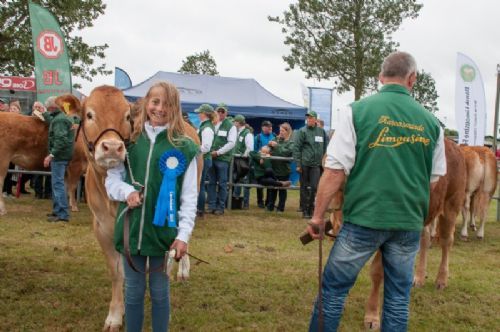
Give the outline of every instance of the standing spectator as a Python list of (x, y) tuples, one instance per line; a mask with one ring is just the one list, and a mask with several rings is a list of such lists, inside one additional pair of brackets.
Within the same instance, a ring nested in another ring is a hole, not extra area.
[(236, 128), (227, 117), (228, 110), (225, 104), (219, 104), (216, 109), (218, 116), (218, 122), (215, 126), (215, 136), (211, 151), (212, 161), (213, 159), (212, 167), (209, 171), (208, 202), (208, 207), (212, 214), (221, 215), (224, 213), (228, 190), (227, 186), (228, 178), (228, 171), (230, 162), (236, 142), (237, 134)]
[[(269, 120), (264, 120), (261, 125), (261, 133), (255, 136), (254, 149), (256, 151), (260, 151), (262, 147), (268, 145), (269, 142), (276, 137), (272, 131), (272, 124)], [(263, 188), (257, 188), (257, 204), (259, 208), (264, 208), (268, 203), (268, 194), (266, 191), (266, 198), (264, 199)]]
[[(35, 197), (41, 199), (43, 198), (47, 199), (51, 199), (51, 177), (49, 176), (35, 174), (33, 177), (33, 185), (35, 193)], [(42, 103), (38, 101), (35, 101), (32, 108), (32, 114), (38, 117), (42, 116), (42, 121), (44, 116), (40, 115), (46, 112), (46, 111)]]
[[(343, 213), (343, 225), (332, 248), (323, 275), (324, 330), (336, 331), (342, 314), (345, 298), (365, 263), (377, 250), (381, 250), (384, 275), (384, 294), (381, 331), (408, 331), (408, 321), (410, 292), (413, 280), (414, 261), (419, 245), (420, 233), (428, 213), (430, 192), (441, 176), (446, 175), (446, 163), (444, 147), (443, 132), (437, 120), (423, 107), (411, 97), (410, 92), (416, 80), (417, 65), (410, 53), (394, 52), (384, 59), (379, 77), (383, 87), (376, 94), (352, 103), (344, 112), (328, 150), (324, 172), (319, 186), (316, 209), (307, 229), (313, 238), (319, 238), (318, 230), (323, 224), (323, 216), (333, 196), (345, 183)], [(310, 332), (318, 329), (318, 307), (315, 306), (310, 324)]]
[(21, 106), (18, 100), (14, 100), (9, 103), (9, 112), (20, 114), (21, 114)]
[(317, 119), (317, 126), (320, 128), (324, 129), (324, 120), (320, 119)]
[(49, 154), (44, 160), (44, 167), (51, 167), (52, 183), (52, 189), (53, 209), (51, 214), (49, 214), (48, 221), (55, 222), (62, 221), (69, 222), (69, 213), (66, 188), (64, 182), (64, 177), (67, 166), (72, 157), (74, 144), (74, 133), (72, 129), (73, 122), (61, 111), (56, 103), (56, 97), (49, 97), (45, 104), (47, 110), (50, 116), (49, 135), (48, 139), (49, 149)]
[(3, 98), (0, 98), (0, 111), (8, 111), (8, 103), (7, 99)]
[(328, 137), (323, 129), (316, 126), (317, 114), (313, 111), (309, 111), (306, 115), (306, 125), (298, 131), (295, 140), (293, 156), (297, 164), (297, 172), (301, 173), (300, 182), (300, 199), (302, 207), (302, 214), (303, 218), (311, 218), (314, 207), (314, 201), (321, 170), (322, 159), (328, 144)]
[(215, 117), (215, 113), (213, 107), (207, 104), (202, 104), (199, 108), (194, 111), (199, 115), (200, 122), (200, 126), (198, 130), (198, 135), (201, 142), (200, 150), (203, 155), (204, 161), (197, 204), (197, 217), (203, 217), (205, 212), (206, 190), (206, 185), (207, 175), (209, 170), (212, 166), (211, 148), (214, 140), (214, 128), (213, 121)]
[[(246, 125), (245, 119), (243, 115), (236, 115), (233, 122), (238, 131), (237, 141), (235, 149), (235, 153), (247, 158), (250, 152), (254, 150), (254, 138), (252, 133), (250, 129)], [(242, 209), (247, 210), (249, 206), (250, 188), (244, 186), (243, 191), (243, 202)], [(241, 187), (238, 186), (233, 188), (233, 197), (240, 197), (241, 191)], [(249, 175), (247, 174), (238, 182), (248, 184)], [(235, 178), (236, 180), (237, 173), (238, 172), (234, 172)]]
[[(268, 144), (272, 149), (270, 155), (280, 157), (291, 157), (293, 153), (293, 141), (290, 139), (292, 134), (292, 129), (289, 123), (285, 122), (280, 127), (279, 135)], [(287, 190), (268, 189), (269, 201), (267, 208), (270, 212), (274, 210), (277, 196), (277, 192), (279, 195), (278, 205), (276, 207), (276, 212), (284, 212), (287, 195)], [(276, 160), (271, 160), (272, 168), (277, 179), (281, 181), (289, 181), (291, 172), (290, 161)]]

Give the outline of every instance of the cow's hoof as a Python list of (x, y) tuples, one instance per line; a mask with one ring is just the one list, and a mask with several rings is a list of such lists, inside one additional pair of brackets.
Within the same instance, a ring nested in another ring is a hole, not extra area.
[(478, 240), (483, 240), (484, 238), (484, 236), (480, 236), (478, 235), (476, 236)]
[(436, 284), (436, 289), (439, 290), (444, 290), (447, 286), (447, 282), (441, 281), (437, 281)]
[(425, 278), (415, 277), (413, 281), (413, 286), (417, 288), (420, 288), (424, 286), (425, 282)]
[(365, 319), (364, 324), (365, 329), (371, 331), (379, 330), (380, 328), (380, 323), (379, 319)]
[(121, 325), (111, 325), (105, 324), (105, 326), (103, 328), (103, 332), (119, 332), (121, 329)]
[(462, 241), (467, 242), (468, 240), (468, 236), (463, 236), (462, 234), (461, 239)]
[(476, 225), (472, 225), (471, 223), (470, 228), (474, 231), (476, 231), (477, 230)]
[(73, 212), (79, 212), (79, 208), (75, 206), (76, 207), (72, 207), (71, 210)]

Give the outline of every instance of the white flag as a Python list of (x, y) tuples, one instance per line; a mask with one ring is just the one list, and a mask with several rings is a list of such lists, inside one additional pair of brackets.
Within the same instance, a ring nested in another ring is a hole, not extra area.
[(486, 119), (486, 108), (484, 87), (482, 78), (479, 69), (473, 61), (462, 53), (457, 53), (457, 62), (455, 102), (455, 109), (457, 125), (457, 129), (459, 134), (459, 144), (464, 144), (472, 146), (483, 146), (484, 142)]

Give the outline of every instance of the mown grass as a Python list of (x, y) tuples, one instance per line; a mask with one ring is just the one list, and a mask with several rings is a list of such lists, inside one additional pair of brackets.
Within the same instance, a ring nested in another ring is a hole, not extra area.
[[(192, 263), (191, 279), (184, 283), (171, 283), (171, 331), (303, 331), (307, 329), (310, 313), (317, 288), (317, 245), (302, 246), (297, 238), (304, 228), (304, 222), (295, 211), (297, 204), (297, 193), (291, 193), (286, 213), (280, 214), (265, 212), (252, 206), (250, 210), (228, 212), (222, 217), (209, 216), (197, 222), (190, 248), (192, 253), (210, 262), (210, 265)], [(6, 201), (9, 214), (0, 218), (0, 331), (99, 331), (107, 314), (110, 291), (110, 284), (103, 257), (92, 233), (90, 213), (84, 204), (81, 211), (73, 214), (70, 224), (50, 223), (45, 221), (45, 214), (50, 211), (50, 201), (36, 200), (24, 195), (21, 199)], [(435, 245), (430, 251), (428, 282), (424, 287), (412, 290), (410, 331), (500, 331), (499, 305), (500, 301), (500, 223), (494, 222), (494, 208), (492, 204), (485, 240), (479, 241), (472, 237), (469, 242), (461, 242), (457, 236), (451, 258), (449, 287), (443, 291), (435, 291), (433, 283), (440, 258), (440, 251)], [(348, 299), (341, 327), (341, 331), (362, 331), (365, 300), (370, 286), (367, 267), (362, 272)], [(230, 244), (234, 250), (228, 253), (223, 249)], [(332, 246), (328, 242), (324, 253)]]

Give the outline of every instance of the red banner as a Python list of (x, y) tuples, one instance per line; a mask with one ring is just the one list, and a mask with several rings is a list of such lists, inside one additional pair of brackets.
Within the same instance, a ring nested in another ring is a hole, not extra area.
[(0, 76), (0, 90), (6, 90), (27, 91), (31, 91), (36, 92), (36, 83), (35, 78), (12, 77), (4, 76)]

